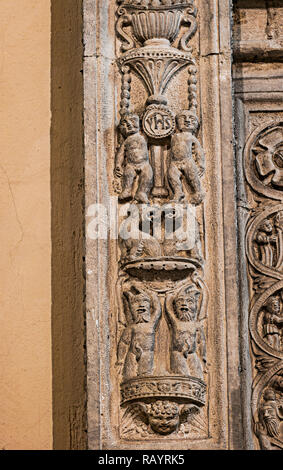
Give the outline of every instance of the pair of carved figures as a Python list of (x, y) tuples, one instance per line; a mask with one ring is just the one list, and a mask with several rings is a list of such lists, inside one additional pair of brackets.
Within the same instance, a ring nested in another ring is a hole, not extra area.
[[(201, 186), (200, 178), (203, 174), (205, 169), (205, 159), (203, 150), (198, 140), (195, 135), (198, 129), (199, 125), (198, 119), (194, 112), (185, 110), (178, 115), (176, 119), (178, 131), (171, 139), (171, 160), (168, 170), (168, 182), (173, 192), (172, 199), (177, 202), (183, 201), (185, 197), (182, 179), (185, 180), (192, 192), (191, 204), (198, 205), (203, 201), (204, 195)], [(137, 115), (128, 113), (124, 115), (120, 124), (120, 130), (125, 139), (121, 145), (116, 155), (115, 172), (115, 176), (122, 179), (122, 191), (119, 197), (119, 201), (125, 201), (133, 198), (140, 203), (149, 203), (149, 195), (153, 185), (153, 170), (149, 160), (149, 155), (147, 142), (140, 130), (140, 121)], [(133, 196), (134, 182), (138, 177), (138, 188)]]
[[(144, 285), (136, 281), (130, 281), (123, 292), (125, 310), (127, 314), (127, 324), (121, 336), (118, 347), (118, 365), (122, 370), (123, 381), (127, 381), (135, 377), (153, 376), (155, 341), (156, 333), (162, 314), (162, 307), (158, 295), (154, 292), (147, 290)], [(171, 332), (170, 359), (170, 370), (168, 374), (179, 376), (203, 379), (203, 372), (206, 361), (205, 337), (200, 318), (200, 292), (194, 284), (182, 288), (176, 293), (168, 294), (165, 301), (165, 315)]]

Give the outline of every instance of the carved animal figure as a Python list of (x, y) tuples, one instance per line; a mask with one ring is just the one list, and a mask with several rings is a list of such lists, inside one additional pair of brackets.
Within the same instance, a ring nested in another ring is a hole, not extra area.
[(124, 296), (128, 306), (131, 317), (131, 321), (129, 321), (121, 336), (118, 346), (117, 365), (122, 368), (122, 373), (124, 382), (134, 377), (141, 376), (150, 376), (153, 370), (154, 350), (156, 329), (161, 317), (161, 306), (157, 294), (148, 291), (139, 283), (135, 281), (131, 281), (127, 287), (125, 285)]
[(204, 173), (205, 169), (205, 157), (204, 152), (198, 140), (194, 135), (197, 131), (199, 126), (198, 118), (193, 112), (185, 110), (176, 117), (176, 121), (179, 132), (172, 137), (171, 142), (171, 162), (168, 171), (168, 181), (173, 191), (173, 197), (174, 201), (179, 202), (186, 198), (183, 190), (182, 177), (187, 182), (193, 194), (190, 202), (194, 205), (198, 205), (204, 200), (204, 194), (202, 190), (200, 178)]
[(137, 191), (133, 198), (138, 202), (146, 204), (149, 203), (148, 196), (153, 185), (153, 171), (149, 161), (149, 156), (147, 143), (144, 137), (140, 132), (140, 127), (139, 116), (132, 114), (126, 114), (121, 120), (120, 129), (125, 138), (116, 155), (115, 170), (115, 174), (118, 178), (122, 178), (122, 192), (119, 196), (119, 200), (122, 201), (131, 200), (135, 179), (138, 178), (139, 182)]
[(143, 214), (140, 215), (139, 210), (133, 211), (128, 215), (130, 216), (121, 223), (119, 233), (119, 244), (121, 251), (121, 261), (124, 262), (133, 261), (140, 258), (147, 257), (158, 257), (162, 255), (161, 245), (158, 240), (149, 233), (145, 231), (139, 230), (143, 223)]

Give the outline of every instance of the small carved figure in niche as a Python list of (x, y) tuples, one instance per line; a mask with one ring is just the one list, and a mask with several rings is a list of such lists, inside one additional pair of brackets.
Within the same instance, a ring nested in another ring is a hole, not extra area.
[[(147, 257), (153, 258), (161, 256), (162, 254), (161, 246), (159, 241), (151, 235), (150, 230), (145, 231), (145, 227), (149, 226), (144, 223), (144, 218), (148, 215), (142, 211), (142, 214), (137, 210), (130, 213), (128, 218), (121, 223), (119, 233), (119, 244), (121, 251), (121, 261), (126, 262), (133, 261), (140, 258)], [(128, 233), (130, 229), (132, 233)], [(142, 227), (144, 231), (141, 230)]]
[(183, 200), (185, 196), (181, 179), (184, 178), (189, 186), (193, 194), (191, 201), (191, 205), (200, 205), (204, 198), (204, 194), (202, 190), (200, 178), (204, 173), (205, 169), (205, 155), (199, 141), (194, 135), (197, 131), (199, 127), (199, 122), (197, 116), (191, 111), (185, 110), (176, 117), (176, 121), (179, 132), (174, 135), (171, 140), (171, 162), (168, 171), (168, 181), (174, 193), (173, 197), (174, 201), (179, 202)]
[(283, 419), (283, 403), (278, 401), (276, 394), (274, 390), (269, 388), (264, 391), (263, 397), (259, 409), (259, 421), (256, 425), (256, 429), (255, 430), (260, 442), (261, 448), (264, 450), (271, 450), (274, 448), (268, 438), (268, 437), (277, 439), (280, 438), (280, 423)]
[(126, 435), (134, 431), (135, 432), (146, 435), (155, 433), (164, 436), (171, 434), (179, 430), (181, 425), (188, 422), (195, 415), (199, 414), (200, 410), (197, 406), (192, 404), (186, 405), (180, 405), (177, 403), (167, 400), (158, 400), (148, 404), (140, 402), (128, 407), (124, 415), (124, 433)]
[(133, 281), (124, 289), (125, 307), (128, 311), (127, 325), (122, 334), (118, 345), (117, 366), (123, 367), (122, 373), (124, 382), (134, 377), (141, 376), (149, 376), (152, 374), (154, 362), (154, 352), (156, 328), (161, 317), (161, 306), (157, 294), (147, 291), (139, 282)]
[(271, 296), (267, 301), (264, 307), (263, 324), (263, 335), (268, 344), (275, 350), (280, 351), (281, 349), (281, 339), (283, 324), (283, 318), (281, 306), (281, 302), (277, 296)]
[(165, 304), (166, 315), (171, 329), (171, 347), (170, 362), (171, 372), (177, 375), (186, 376), (192, 376), (198, 378), (203, 379), (204, 366), (206, 363), (206, 342), (204, 332), (198, 320), (197, 316), (200, 309), (199, 305), (200, 291), (193, 285), (183, 288), (176, 294), (171, 294), (167, 296)]
[(273, 223), (269, 219), (265, 219), (261, 224), (256, 234), (255, 240), (259, 248), (259, 258), (262, 264), (266, 266), (273, 267), (274, 251), (274, 247), (277, 241), (277, 237), (273, 235)]
[(153, 185), (153, 171), (149, 161), (149, 154), (146, 140), (140, 132), (140, 123), (139, 116), (132, 114), (125, 114), (121, 120), (120, 125), (120, 129), (125, 138), (116, 155), (115, 170), (115, 176), (119, 178), (123, 177), (122, 188), (122, 192), (119, 196), (119, 201), (124, 201), (132, 199), (132, 195), (135, 179), (139, 178), (138, 188), (134, 198), (138, 202), (147, 204), (149, 201), (148, 196)]

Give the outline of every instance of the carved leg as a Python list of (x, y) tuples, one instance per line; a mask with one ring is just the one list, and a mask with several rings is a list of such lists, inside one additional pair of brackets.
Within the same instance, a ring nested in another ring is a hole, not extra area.
[(152, 374), (153, 366), (153, 352), (149, 351), (145, 352), (143, 352), (141, 357), (138, 363), (138, 376), (148, 376)]
[(199, 378), (199, 379), (203, 379), (203, 368), (200, 360), (197, 354), (195, 353), (191, 354), (190, 353), (187, 360), (188, 364), (189, 372), (191, 376)]
[(136, 356), (134, 353), (130, 352), (128, 352), (124, 365), (123, 372), (123, 380), (128, 380), (136, 376), (137, 375), (136, 370), (137, 372), (137, 365)]
[(179, 375), (187, 377), (190, 375), (188, 366), (187, 361), (188, 360), (184, 357), (183, 353), (176, 351), (172, 351), (171, 353), (170, 362), (171, 372), (177, 375)]
[(119, 200), (122, 201), (126, 200), (131, 199), (132, 195), (132, 189), (134, 181), (136, 177), (136, 172), (134, 168), (132, 166), (128, 165), (129, 166), (126, 166), (124, 170), (123, 181), (123, 190), (121, 194), (119, 196)]
[(183, 191), (181, 179), (182, 174), (179, 170), (175, 165), (171, 163), (171, 164), (168, 171), (168, 181), (173, 191), (174, 195), (174, 201), (179, 202), (185, 198), (185, 195)]
[(202, 191), (200, 179), (198, 172), (198, 168), (194, 160), (191, 158), (186, 164), (184, 168), (184, 174), (186, 179), (194, 194), (191, 200), (191, 203), (195, 205), (199, 205), (203, 200), (205, 195)]
[(139, 202), (144, 204), (148, 204), (149, 202), (148, 195), (153, 185), (153, 171), (150, 164), (146, 163), (147, 164), (144, 164), (140, 172), (139, 177), (139, 184), (137, 192), (135, 196), (135, 199)]

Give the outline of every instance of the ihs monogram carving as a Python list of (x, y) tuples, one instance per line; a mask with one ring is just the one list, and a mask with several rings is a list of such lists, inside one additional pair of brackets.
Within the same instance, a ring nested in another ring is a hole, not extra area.
[[(119, 276), (117, 287), (119, 309), (117, 335), (117, 354), (116, 369), (120, 385), (121, 402), (120, 435), (123, 439), (167, 438), (171, 435), (188, 438), (202, 437), (208, 431), (207, 414), (207, 361), (206, 354), (208, 291), (204, 281), (203, 242), (199, 218), (195, 210), (187, 211), (188, 207), (200, 209), (205, 196), (201, 181), (205, 171), (205, 154), (197, 135), (199, 128), (197, 90), (197, 69), (189, 42), (197, 30), (197, 11), (192, 1), (170, 0), (126, 0), (118, 2), (116, 31), (121, 41), (121, 55), (117, 60), (121, 74), (120, 122), (118, 130), (118, 145), (114, 168), (114, 188), (118, 192), (119, 203), (125, 210), (119, 229)], [(177, 115), (170, 109), (166, 95), (169, 84), (184, 67), (189, 69), (188, 87), (186, 91), (189, 105), (187, 110), (181, 102)], [(134, 92), (131, 73), (142, 79), (148, 93), (143, 112), (140, 116), (131, 107), (131, 96)], [(165, 335), (167, 339), (162, 359), (157, 346)], [(184, 230), (184, 219), (188, 223)]]
[(257, 372), (254, 381), (252, 399), (254, 431), (263, 450), (283, 449), (283, 390), (282, 385), (283, 363), (283, 204), (274, 202), (283, 200), (283, 127), (281, 121), (258, 127), (249, 138), (245, 150), (244, 167), (247, 181), (253, 192), (256, 207), (251, 213), (247, 224), (246, 239), (246, 250), (254, 296), (251, 300), (249, 320), (252, 344)]

